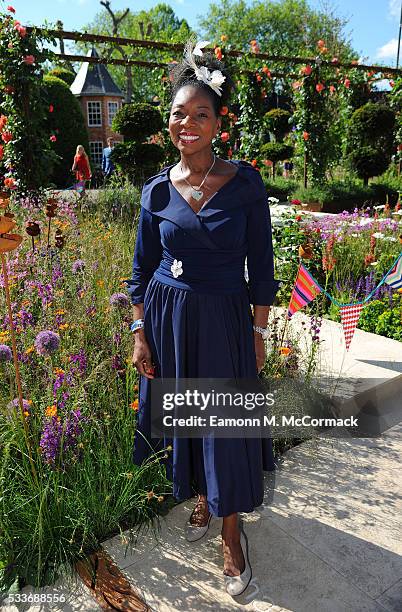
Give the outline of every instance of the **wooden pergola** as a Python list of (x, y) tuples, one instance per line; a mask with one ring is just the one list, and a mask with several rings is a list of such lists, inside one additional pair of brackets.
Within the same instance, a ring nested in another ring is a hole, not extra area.
[[(102, 43), (112, 45), (127, 46), (136, 48), (169, 51), (173, 54), (182, 53), (184, 48), (183, 44), (109, 36), (69, 31), (60, 29), (50, 30), (34, 27), (27, 27), (27, 31), (34, 31), (38, 34), (48, 34), (53, 37), (63, 40), (71, 40), (79, 42)], [(255, 58), (274, 63), (284, 62), (296, 65), (319, 62), (323, 66), (330, 66), (334, 68), (355, 69), (363, 71), (372, 71), (376, 74), (382, 73), (382, 78), (390, 76), (402, 76), (402, 69), (385, 66), (362, 64), (354, 62), (340, 62), (334, 63), (319, 57), (310, 57), (275, 55), (264, 53), (255, 53)], [(126, 66), (128, 65), (152, 68), (166, 68), (169, 64), (165, 62), (156, 62), (141, 60), (110, 58), (103, 57), (93, 58), (81, 55), (75, 55), (63, 53), (55, 53), (55, 58), (71, 62), (78, 62), (101, 63)], [(232, 49), (225, 52), (225, 55), (232, 57), (240, 57), (246, 54), (242, 51)], [(283, 78), (296, 77), (296, 74), (288, 74), (271, 71), (273, 77)], [(212, 52), (215, 48), (204, 48)]]

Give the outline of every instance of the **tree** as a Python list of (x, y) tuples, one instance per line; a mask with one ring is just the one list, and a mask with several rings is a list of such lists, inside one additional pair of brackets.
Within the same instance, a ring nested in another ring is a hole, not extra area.
[(269, 132), (271, 132), (274, 136), (276, 141), (282, 142), (285, 136), (291, 129), (290, 120), (291, 116), (290, 112), (280, 108), (275, 108), (277, 109), (272, 109), (265, 114), (264, 119), (265, 124)]
[(163, 121), (162, 116), (156, 108), (146, 103), (124, 105), (114, 117), (112, 127), (114, 131), (122, 134), (125, 138), (125, 142), (115, 144), (112, 153), (112, 159), (119, 169), (135, 183), (142, 183), (147, 178), (156, 172), (164, 158), (164, 149), (156, 142), (143, 142), (147, 137), (156, 135), (163, 128)]
[(390, 164), (394, 148), (395, 112), (384, 104), (370, 102), (355, 111), (350, 118), (346, 153), (352, 167), (363, 180), (367, 185), (369, 178), (383, 173)]
[(56, 67), (48, 72), (47, 75), (56, 77), (62, 80), (69, 86), (72, 84), (75, 79), (75, 73), (70, 71), (71, 70), (61, 67)]
[(316, 54), (316, 43), (318, 39), (324, 39), (331, 53), (341, 59), (351, 59), (355, 54), (345, 33), (346, 19), (336, 15), (335, 11), (329, 8), (318, 11), (310, 8), (306, 0), (284, 0), (277, 2), (272, 0), (264, 1), (258, 0), (250, 6), (243, 0), (223, 0), (218, 3), (211, 3), (207, 14), (198, 19), (199, 25), (202, 31), (202, 37), (212, 41), (219, 41), (221, 35), (227, 36), (230, 44), (237, 49), (248, 50), (250, 39), (256, 39), (262, 51), (280, 55)]
[(43, 82), (44, 96), (47, 108), (46, 131), (56, 139), (53, 144), (54, 151), (59, 156), (50, 175), (50, 181), (54, 183), (59, 187), (64, 187), (68, 182), (71, 175), (70, 171), (77, 145), (82, 144), (87, 151), (89, 150), (88, 137), (84, 119), (79, 102), (71, 92), (68, 84), (55, 76), (49, 74), (44, 76)]
[[(129, 12), (125, 15), (124, 20), (120, 19), (118, 27), (118, 36), (136, 39), (149, 39), (152, 34), (153, 39), (163, 42), (185, 43), (191, 35), (191, 30), (186, 20), (178, 18), (170, 5), (160, 3), (148, 11), (143, 10), (135, 13)], [(132, 100), (151, 101), (154, 96), (159, 94), (161, 89), (161, 72), (159, 68), (153, 69), (138, 67), (131, 67), (132, 73)], [(153, 49), (144, 49), (122, 46), (122, 50), (130, 59), (152, 61), (166, 62), (173, 59), (171, 52)], [(87, 33), (109, 35), (113, 25), (110, 12), (102, 11), (95, 16), (94, 20), (83, 28)], [(127, 94), (127, 73), (125, 67), (109, 65), (108, 69), (118, 86)], [(122, 58), (122, 53), (115, 48), (109, 50), (106, 55), (113, 58)], [(76, 42), (77, 51), (83, 52), (88, 49), (88, 43), (82, 42)], [(114, 11), (115, 18), (119, 19), (126, 11)]]
[(276, 171), (276, 162), (292, 158), (294, 151), (293, 146), (285, 144), (281, 142), (273, 142), (262, 145), (261, 150), (262, 155), (267, 159), (272, 161), (273, 167), (272, 165), (273, 173), (272, 178), (275, 179)]

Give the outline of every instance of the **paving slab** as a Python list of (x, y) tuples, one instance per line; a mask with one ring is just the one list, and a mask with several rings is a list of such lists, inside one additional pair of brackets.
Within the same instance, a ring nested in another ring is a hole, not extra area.
[(294, 447), (283, 456), (277, 471), (266, 475), (264, 504), (252, 513), (242, 516), (249, 539), (253, 578), (245, 593), (236, 599), (225, 594), (220, 543), (221, 519), (213, 519), (207, 537), (193, 544), (185, 540), (183, 528), (193, 506), (193, 500), (178, 504), (161, 520), (159, 533), (149, 532), (140, 537), (135, 545), (128, 544), (129, 532), (105, 542), (104, 547), (152, 609), (157, 611), (250, 610), (286, 610), (294, 612), (396, 612), (401, 610), (402, 568), (402, 477), (400, 469), (402, 454), (402, 425), (397, 425), (376, 439), (317, 438)]

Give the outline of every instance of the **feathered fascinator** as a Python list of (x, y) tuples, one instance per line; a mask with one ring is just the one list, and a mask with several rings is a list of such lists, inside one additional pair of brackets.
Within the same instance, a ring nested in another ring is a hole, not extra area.
[(211, 43), (208, 41), (201, 41), (195, 44), (191, 40), (186, 43), (184, 51), (184, 60), (194, 72), (198, 80), (202, 81), (210, 87), (214, 92), (220, 96), (222, 96), (222, 92), (221, 87), (226, 78), (220, 70), (213, 70), (212, 72), (205, 66), (197, 66), (194, 57), (195, 56), (203, 57), (203, 53), (202, 49)]

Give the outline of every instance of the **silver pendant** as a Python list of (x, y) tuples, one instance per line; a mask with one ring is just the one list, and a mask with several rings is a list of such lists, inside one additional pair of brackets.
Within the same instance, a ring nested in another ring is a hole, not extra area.
[(201, 200), (203, 196), (204, 195), (202, 191), (193, 189), (191, 191), (191, 197), (197, 201)]

